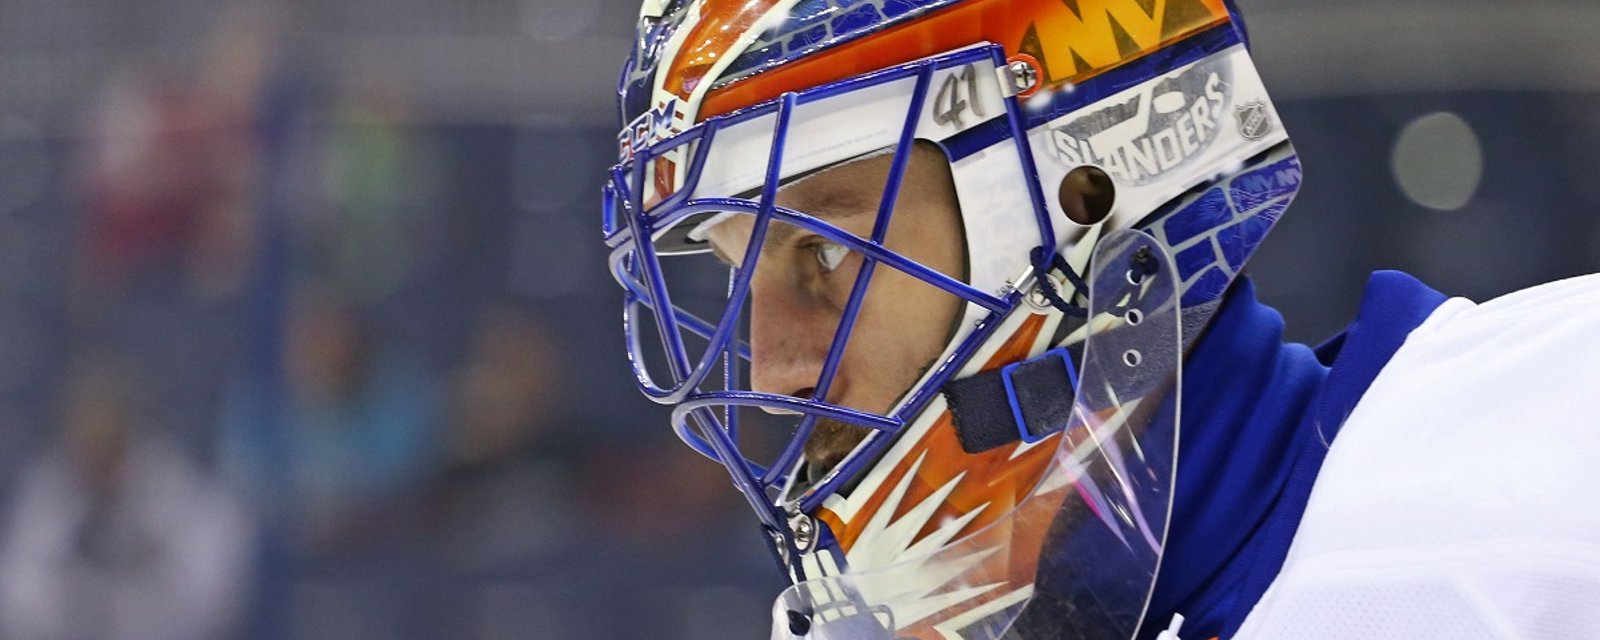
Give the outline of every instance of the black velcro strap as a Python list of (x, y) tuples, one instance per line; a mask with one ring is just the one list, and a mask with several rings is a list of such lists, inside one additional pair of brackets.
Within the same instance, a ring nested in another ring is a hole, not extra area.
[(975, 454), (1021, 440), (1032, 442), (1064, 429), (1070, 421), (1077, 375), (1072, 354), (1065, 348), (1056, 348), (1035, 358), (947, 383), (943, 390), (953, 415), (958, 438), (965, 452)]
[(1019, 439), (1004, 383), (996, 369), (949, 382), (942, 388), (954, 418), (955, 429), (962, 448), (967, 454), (975, 454), (995, 448)]

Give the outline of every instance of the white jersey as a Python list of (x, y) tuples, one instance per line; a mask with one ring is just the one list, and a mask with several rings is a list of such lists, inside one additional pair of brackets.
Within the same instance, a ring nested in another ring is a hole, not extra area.
[(1600, 274), (1533, 287), (1480, 305), (1458, 298), (1445, 302), (1414, 330), (1372, 383), (1332, 442), (1281, 571), (1234, 636), (1253, 639), (1600, 638), (1600, 429)]

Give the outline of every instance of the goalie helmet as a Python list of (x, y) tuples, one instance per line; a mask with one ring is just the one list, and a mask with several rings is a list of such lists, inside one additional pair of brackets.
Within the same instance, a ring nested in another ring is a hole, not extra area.
[[(672, 427), (685, 443), (723, 466), (754, 510), (792, 586), (774, 604), (774, 638), (1131, 637), (1141, 628), (1165, 538), (1176, 460), (1182, 353), (1299, 188), (1299, 164), (1245, 47), (1242, 24), (1221, 0), (646, 0), (636, 42), (619, 80), (619, 158), (604, 189), (602, 225), (611, 272), (623, 289), (629, 359), (642, 393), (672, 407)], [(761, 345), (750, 340), (752, 281), (778, 228), (792, 228), (857, 257), (854, 276), (828, 317), (837, 327), (815, 360), (815, 383), (791, 393), (753, 387)], [(874, 278), (904, 277), (957, 301), (938, 354), (888, 406), (852, 406), (831, 396)], [(912, 158), (918, 150), (938, 150), (960, 213), (961, 268), (934, 268), (885, 241)], [(817, 212), (779, 204), (781, 190), (815, 176), (869, 162), (883, 165), (883, 183), (866, 230), (849, 230)], [(866, 434), (837, 460), (807, 460), (805, 443), (829, 422), (855, 426)], [(734, 219), (745, 221), (744, 252), (724, 266), (711, 259), (707, 232)]]

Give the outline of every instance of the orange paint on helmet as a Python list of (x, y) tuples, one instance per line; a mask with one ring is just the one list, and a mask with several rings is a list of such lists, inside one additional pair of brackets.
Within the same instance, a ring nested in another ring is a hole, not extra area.
[[(1055, 434), (1013, 461), (1012, 455), (1020, 443), (970, 455), (961, 448), (950, 413), (946, 411), (913, 447), (858, 512), (854, 521), (847, 523), (826, 507), (819, 509), (817, 517), (829, 525), (843, 551), (848, 552), (865, 529), (873, 514), (882, 508), (890, 493), (918, 459), (923, 460), (893, 515), (895, 520), (960, 474), (966, 474), (944, 502), (939, 505), (929, 523), (915, 538), (920, 540), (947, 518), (961, 516), (987, 503), (989, 507), (966, 526), (968, 531), (976, 531), (1002, 517), (1033, 490), (1055, 450)], [(1044, 325), (1044, 315), (1028, 318), (982, 368), (989, 370), (1024, 359), (1035, 344)]]
[(1044, 88), (1079, 82), (1229, 19), (1222, 0), (1155, 0), (1150, 10), (1143, 9), (1141, 0), (1077, 0), (1077, 12), (1060, 0), (971, 0), (934, 12), (910, 22), (824, 50), (708, 92), (697, 117), (702, 120), (775, 98), (786, 92), (801, 90), (982, 42), (1000, 43), (1008, 54), (1025, 53), (1041, 62)]
[(653, 162), (654, 188), (650, 200), (645, 206), (652, 206), (661, 200), (671, 196), (676, 190), (676, 164), (669, 158), (659, 158)]
[[(841, 548), (848, 553), (901, 480), (915, 467), (915, 472), (890, 521), (897, 520), (959, 475), (961, 480), (935, 510), (912, 543), (934, 533), (942, 523), (982, 509), (954, 538), (977, 535), (975, 546), (1003, 550), (988, 556), (962, 575), (961, 580), (967, 584), (1008, 585), (971, 596), (896, 632), (903, 638), (944, 638), (934, 627), (1034, 582), (1040, 554), (1062, 501), (1071, 496), (1071, 484), (1038, 495), (1033, 493), (1048, 471), (1060, 447), (1061, 433), (1054, 434), (1021, 454), (1016, 454), (1021, 442), (970, 455), (961, 448), (950, 413), (946, 411), (907, 454), (848, 524), (828, 508), (819, 509), (817, 517), (831, 528)], [(1031, 316), (982, 367), (991, 370), (1026, 358), (1044, 328), (1044, 316)], [(1091, 437), (1080, 432), (1076, 440)]]
[[(914, 537), (912, 543), (934, 533), (942, 524), (981, 509), (955, 536), (955, 540), (974, 536), (966, 544), (975, 549), (987, 548), (997, 550), (964, 572), (959, 579), (966, 584), (1006, 586), (985, 590), (896, 631), (900, 638), (944, 638), (935, 627), (1033, 583), (1046, 539), (1063, 502), (1074, 494), (1070, 483), (1042, 493), (1034, 493), (1061, 450), (1061, 433), (1054, 434), (1019, 455), (1020, 442), (972, 455), (961, 449), (950, 412), (943, 413), (924, 437), (912, 447), (856, 513), (853, 522), (844, 522), (836, 513), (824, 507), (818, 510), (817, 518), (828, 525), (847, 555), (908, 472), (916, 471), (895, 509), (890, 522), (897, 521), (955, 478), (961, 478)], [(985, 372), (1026, 358), (1044, 329), (1044, 316), (1030, 316), (983, 366)], [(1093, 437), (1087, 428), (1072, 433), (1073, 447)], [(1109, 418), (1112, 410), (1103, 415), (1089, 416), (1091, 421)]]
[(663, 89), (688, 101), (695, 89), (720, 59), (733, 54), (732, 50), (737, 41), (753, 29), (758, 21), (778, 4), (780, 0), (705, 0), (700, 6), (700, 19), (688, 33), (671, 65), (663, 82)]

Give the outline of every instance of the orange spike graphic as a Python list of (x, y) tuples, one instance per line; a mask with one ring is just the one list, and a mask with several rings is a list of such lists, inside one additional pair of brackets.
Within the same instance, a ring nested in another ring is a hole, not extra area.
[[(991, 523), (1026, 496), (1039, 480), (1055, 449), (1053, 437), (1014, 460), (1010, 459), (1018, 445), (1005, 446), (977, 454), (967, 454), (961, 448), (950, 413), (946, 412), (904, 458), (900, 467), (894, 469), (864, 505), (853, 522), (846, 523), (828, 509), (820, 509), (818, 517), (829, 525), (843, 550), (848, 552), (863, 531), (872, 514), (882, 507), (892, 489), (920, 457), (923, 461), (894, 514), (896, 519), (963, 472), (968, 474), (939, 507), (917, 539), (924, 537), (939, 523), (950, 517), (962, 515), (986, 503), (991, 505), (968, 525), (967, 531), (975, 531)], [(1025, 358), (1044, 325), (1044, 316), (1031, 316), (982, 367), (987, 371)]]
[(1229, 19), (1221, 0), (971, 0), (934, 11), (916, 20), (842, 44), (709, 92), (697, 118), (703, 119), (762, 102), (777, 96), (981, 42), (1000, 43), (1008, 54), (1026, 53), (1044, 64), (1046, 88), (1080, 82)]
[[(848, 524), (828, 508), (820, 509), (817, 517), (828, 525), (847, 554), (859, 541), (878, 510), (892, 508), (896, 522), (959, 476), (959, 480), (924, 523), (912, 542), (935, 534), (942, 525), (976, 511), (976, 515), (955, 535), (955, 540), (977, 534), (973, 548), (1004, 548), (1005, 552), (987, 556), (961, 575), (961, 583), (1007, 585), (965, 600), (896, 631), (906, 638), (947, 638), (935, 627), (1032, 583), (1043, 543), (1059, 504), (1071, 493), (1067, 486), (1029, 497), (1047, 472), (1059, 447), (1059, 432), (1018, 455), (1022, 442), (971, 455), (961, 449), (950, 413), (946, 412), (933, 424), (926, 435), (913, 446)], [(987, 371), (1027, 358), (1045, 326), (1045, 316), (1030, 316), (982, 368)], [(914, 469), (904, 495), (893, 507), (886, 506), (889, 496)], [(1016, 511), (1026, 501), (1025, 513)]]

